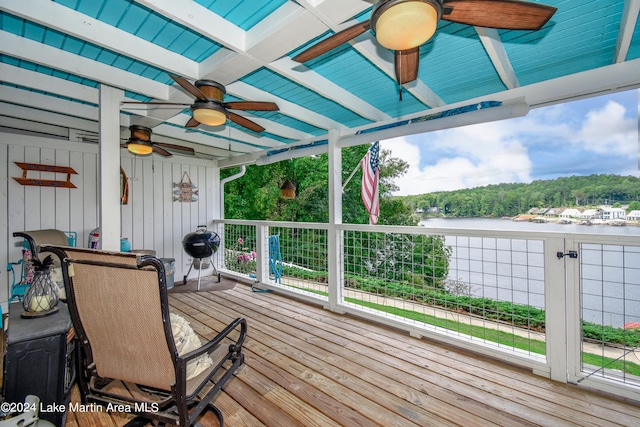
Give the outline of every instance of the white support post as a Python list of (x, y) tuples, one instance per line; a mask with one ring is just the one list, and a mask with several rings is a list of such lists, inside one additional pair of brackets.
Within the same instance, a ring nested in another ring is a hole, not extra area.
[(343, 232), (336, 226), (342, 224), (342, 154), (341, 149), (338, 145), (339, 135), (339, 130), (330, 130), (328, 136), (328, 151), (329, 169), (328, 173), (329, 183), (329, 218), (328, 241), (328, 279), (329, 305), (327, 308), (333, 311), (337, 311), (338, 304), (342, 301), (343, 277), (343, 270), (342, 266), (344, 261), (343, 250)]
[(258, 254), (258, 258), (256, 261), (256, 282), (258, 285), (262, 283), (267, 283), (269, 276), (269, 256), (268, 237), (269, 227), (261, 224), (256, 224), (256, 253)]
[(565, 282), (567, 258), (558, 258), (557, 253), (564, 254), (566, 250), (564, 236), (546, 240), (544, 244), (544, 265), (545, 285), (546, 351), (547, 363), (550, 368), (550, 372), (546, 376), (553, 380), (566, 383), (568, 379), (567, 363), (568, 359), (567, 332), (567, 313), (566, 309), (567, 295)]
[(120, 102), (124, 100), (124, 91), (101, 84), (99, 90), (99, 212), (101, 248), (107, 250), (120, 251), (121, 220), (120, 199)]

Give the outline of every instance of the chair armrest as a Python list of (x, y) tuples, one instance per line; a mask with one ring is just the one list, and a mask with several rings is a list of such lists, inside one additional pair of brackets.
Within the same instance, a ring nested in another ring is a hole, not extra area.
[[(197, 349), (177, 358), (176, 365), (176, 377), (178, 390), (178, 394), (184, 395), (189, 400), (198, 394), (204, 387), (216, 374), (227, 360), (232, 361), (231, 365), (221, 377), (217, 378), (214, 386), (206, 394), (211, 397), (222, 387), (244, 360), (244, 356), (242, 353), (242, 345), (245, 339), (247, 331), (247, 325), (244, 318), (237, 318), (211, 340)], [(188, 387), (186, 383), (187, 367), (187, 362), (196, 358), (217, 348), (223, 339), (239, 326), (240, 328), (240, 334), (237, 340), (233, 344), (229, 345), (228, 351), (220, 360), (214, 361), (207, 374), (202, 373), (194, 379), (199, 382), (193, 387)], [(202, 401), (197, 405), (202, 405)]]
[(234, 329), (240, 326), (240, 335), (234, 344), (231, 345), (230, 352), (235, 351), (239, 351), (245, 339), (247, 330), (246, 320), (243, 318), (237, 318), (226, 327), (211, 340), (204, 344), (199, 348), (180, 356), (179, 359), (183, 361), (185, 369), (187, 362), (209, 352), (217, 347), (223, 339), (229, 335)]

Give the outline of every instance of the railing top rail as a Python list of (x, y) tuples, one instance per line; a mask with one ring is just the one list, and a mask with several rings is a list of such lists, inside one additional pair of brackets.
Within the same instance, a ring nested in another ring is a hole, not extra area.
[(265, 226), (276, 227), (295, 228), (318, 229), (322, 229), (326, 230), (329, 228), (329, 224), (325, 223), (293, 222), (289, 221), (278, 221), (256, 220), (221, 219), (211, 221), (214, 224), (227, 224)]
[[(618, 235), (579, 233), (570, 233), (558, 231), (533, 231), (515, 230), (456, 228), (435, 228), (420, 226), (399, 226), (356, 224), (335, 224), (336, 230), (367, 232), (410, 234), (416, 235), (421, 234), (455, 236), (504, 238), (534, 240), (567, 239), (574, 241), (610, 244), (640, 245), (640, 235)], [(274, 227), (317, 229), (329, 230), (329, 224), (325, 223), (291, 222), (256, 220), (222, 219), (224, 220), (213, 220), (214, 224), (260, 225)]]

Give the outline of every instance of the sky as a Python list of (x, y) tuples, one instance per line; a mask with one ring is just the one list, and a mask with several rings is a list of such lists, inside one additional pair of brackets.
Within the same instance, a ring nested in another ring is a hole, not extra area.
[(638, 133), (640, 125), (640, 110), (639, 89), (530, 110), (526, 116), (517, 118), (380, 141), (381, 148), (392, 152), (392, 156), (401, 158), (409, 163), (409, 170), (404, 176), (395, 180), (400, 189), (395, 195), (410, 195), (453, 190), (503, 183), (522, 183), (576, 175), (609, 174), (638, 176), (640, 144)]

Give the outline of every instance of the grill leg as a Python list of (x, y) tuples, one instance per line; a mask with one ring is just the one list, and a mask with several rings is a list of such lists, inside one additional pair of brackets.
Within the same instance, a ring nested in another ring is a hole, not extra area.
[(217, 275), (217, 280), (219, 284), (221, 281), (221, 275), (218, 271), (213, 261), (213, 254), (210, 258), (210, 261), (213, 268), (214, 274)]
[(187, 283), (187, 278), (193, 266), (194, 262), (195, 259), (193, 259), (191, 264), (187, 273), (184, 277), (183, 280), (183, 285), (186, 285)]
[(199, 258), (198, 278), (197, 290), (199, 291), (200, 290), (201, 270), (202, 272), (202, 258)]

